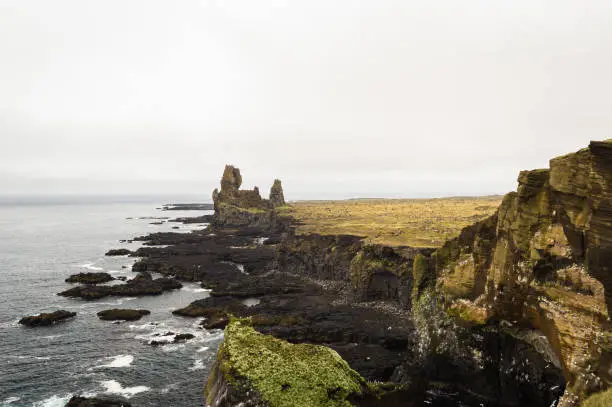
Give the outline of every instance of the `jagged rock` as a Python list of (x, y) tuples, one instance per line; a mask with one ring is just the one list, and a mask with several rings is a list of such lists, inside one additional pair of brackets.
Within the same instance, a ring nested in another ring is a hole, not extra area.
[(121, 398), (115, 397), (91, 397), (73, 396), (64, 407), (131, 407), (131, 404), (127, 401)]
[(97, 315), (101, 320), (112, 321), (120, 320), (127, 321), (135, 321), (140, 319), (144, 316), (150, 314), (150, 311), (146, 310), (120, 309), (110, 309), (98, 312)]
[(80, 273), (72, 275), (64, 281), (70, 283), (93, 284), (106, 283), (115, 279), (109, 274), (104, 272), (88, 272), (84, 273)]
[(221, 190), (215, 189), (213, 192), (213, 198), (215, 213), (212, 224), (217, 225), (252, 226), (271, 228), (275, 225), (275, 213), (273, 209), (278, 206), (284, 205), (284, 198), (280, 181), (276, 180), (271, 191), (271, 200), (262, 199), (257, 186), (252, 190), (239, 190), (242, 181), (242, 177), (239, 169), (229, 165), (226, 165), (221, 182)]
[(112, 249), (106, 252), (105, 255), (108, 256), (120, 256), (129, 255), (132, 253), (129, 249), (121, 248), (119, 249)]
[(269, 200), (272, 206), (276, 207), (285, 205), (285, 202), (283, 190), (280, 179), (275, 179), (270, 191)]
[(27, 316), (19, 320), (19, 324), (21, 324), (30, 327), (45, 326), (49, 326), (72, 317), (76, 316), (76, 313), (63, 310), (59, 310), (51, 313), (42, 313), (36, 316)]
[(60, 293), (58, 295), (67, 297), (80, 298), (87, 300), (93, 300), (103, 298), (109, 296), (136, 296), (159, 295), (168, 290), (177, 289), (181, 288), (182, 284), (178, 281), (172, 278), (160, 278), (152, 280), (149, 273), (140, 273), (137, 277), (129, 281), (125, 284), (121, 284), (105, 286), (97, 285), (84, 285), (78, 286)]
[(195, 337), (193, 334), (185, 333), (181, 333), (183, 334), (178, 334), (174, 337), (173, 342), (176, 343), (183, 342), (194, 338)]
[(332, 349), (321, 346), (306, 344), (292, 344), (257, 332), (244, 321), (235, 319), (226, 328), (223, 342), (218, 353), (218, 357), (211, 371), (205, 391), (207, 405), (225, 407), (240, 405), (251, 406), (287, 407), (292, 406), (346, 406), (350, 405), (367, 406), (383, 405), (394, 406), (414, 406), (411, 402), (395, 403), (386, 401), (387, 389), (383, 386), (369, 384), (356, 372)]
[[(550, 160), (550, 169), (524, 171), (519, 174), (517, 191), (505, 196), (497, 213), (490, 218), (464, 229), (459, 237), (448, 242), (425, 262), (425, 273), (438, 277), (419, 288), (416, 303), (432, 296), (432, 290), (438, 293), (442, 307), (458, 322), (476, 326), (501, 320), (514, 321), (519, 327), (542, 331), (550, 357), (562, 369), (568, 386), (560, 406), (572, 406), (586, 395), (612, 385), (612, 338), (609, 318), (612, 302), (612, 142), (591, 142), (589, 148)], [(436, 332), (432, 324), (437, 319), (423, 315), (423, 331)], [(415, 306), (413, 300), (413, 310), (425, 309)]]

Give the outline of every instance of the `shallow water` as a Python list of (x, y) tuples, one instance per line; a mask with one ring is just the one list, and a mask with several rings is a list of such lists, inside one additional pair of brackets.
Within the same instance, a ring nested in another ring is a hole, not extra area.
[[(125, 257), (105, 257), (104, 253), (111, 248), (138, 248), (140, 243), (119, 243), (119, 239), (128, 239), (156, 231), (174, 231), (171, 226), (181, 226), (180, 233), (204, 226), (170, 223), (151, 225), (155, 220), (137, 218), (149, 216), (198, 216), (203, 212), (189, 211), (156, 211), (163, 202), (139, 203), (108, 203), (48, 204), (39, 201), (35, 204), (0, 204), (0, 272), (2, 276), (0, 293), (0, 406), (63, 406), (72, 394), (92, 395), (115, 394), (129, 398), (136, 406), (202, 406), (204, 383), (222, 337), (222, 331), (206, 331), (198, 327), (198, 320), (172, 316), (171, 311), (209, 294), (196, 284), (185, 284), (185, 288), (154, 297), (128, 298), (110, 297), (91, 302), (60, 297), (54, 294), (73, 286), (63, 281), (71, 274), (90, 271), (106, 271), (115, 276), (133, 276), (130, 265), (137, 259)], [(76, 312), (78, 317), (51, 327), (25, 328), (16, 323), (21, 317), (64, 308)], [(142, 308), (150, 310), (151, 314), (135, 322), (114, 323), (97, 319), (96, 312), (113, 307)], [(168, 331), (191, 333), (197, 337), (185, 343), (152, 347), (147, 343), (153, 339), (160, 340)]]

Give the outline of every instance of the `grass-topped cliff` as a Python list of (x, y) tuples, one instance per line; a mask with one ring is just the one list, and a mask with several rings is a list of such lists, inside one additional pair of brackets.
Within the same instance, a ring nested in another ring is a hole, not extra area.
[(485, 197), (448, 198), (436, 199), (367, 199), (332, 201), (307, 201), (295, 202), (281, 208), (281, 212), (295, 218), (299, 225), (296, 230), (298, 234), (353, 235), (366, 237), (366, 242), (391, 246), (432, 247), (440, 247), (445, 241), (458, 235), (461, 229), (493, 214), (501, 202), (501, 196)]

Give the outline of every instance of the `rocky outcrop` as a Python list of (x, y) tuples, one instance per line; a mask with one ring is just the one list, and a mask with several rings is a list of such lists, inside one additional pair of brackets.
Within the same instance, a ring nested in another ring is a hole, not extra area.
[(182, 288), (182, 284), (178, 281), (172, 278), (163, 277), (156, 279), (152, 279), (149, 273), (140, 273), (133, 279), (124, 284), (110, 285), (81, 285), (70, 289), (60, 293), (57, 295), (68, 297), (77, 298), (81, 298), (85, 300), (94, 300), (110, 296), (137, 296), (160, 295), (165, 291)]
[(257, 187), (252, 190), (241, 190), (242, 181), (242, 177), (239, 169), (227, 164), (225, 168), (221, 181), (221, 190), (216, 189), (213, 191), (214, 213), (213, 224), (218, 225), (229, 225), (245, 227), (275, 228), (278, 224), (277, 219), (277, 215), (274, 208), (284, 205), (284, 197), (280, 180), (275, 180), (270, 193), (270, 200), (262, 198)]
[[(574, 406), (587, 394), (609, 387), (612, 383), (612, 335), (610, 331), (610, 311), (612, 286), (612, 142), (592, 142), (587, 149), (551, 160), (549, 169), (520, 172), (517, 191), (506, 195), (497, 213), (490, 218), (464, 229), (459, 237), (448, 242), (430, 257), (420, 259), (413, 278), (428, 280), (420, 284), (413, 299), (416, 320), (422, 322), (420, 331), (429, 347), (428, 352), (439, 353), (449, 337), (454, 337), (459, 330), (479, 326), (495, 326), (498, 332), (508, 332), (541, 350), (563, 371), (568, 386), (560, 406)], [(451, 318), (447, 329), (441, 328), (442, 312), (433, 317), (431, 310), (438, 307)]]
[(277, 207), (285, 205), (285, 202), (283, 190), (280, 179), (275, 179), (270, 191), (269, 198), (270, 203), (273, 207)]
[(104, 310), (97, 313), (97, 315), (101, 320), (112, 321), (122, 320), (123, 321), (135, 321), (140, 319), (144, 316), (150, 314), (150, 311), (146, 310), (122, 309), (118, 309), (114, 309)]
[(308, 344), (293, 344), (256, 332), (246, 320), (234, 320), (226, 327), (224, 341), (220, 348), (205, 389), (207, 404), (212, 407), (249, 406), (285, 407), (302, 406), (373, 406), (377, 405), (396, 406), (407, 406), (418, 405), (411, 403), (395, 403), (393, 391), (387, 394), (383, 386), (367, 382), (356, 372), (333, 350), (326, 347)]
[(59, 310), (51, 313), (42, 313), (38, 315), (34, 316), (27, 316), (19, 320), (19, 324), (21, 324), (29, 327), (48, 326), (52, 325), (56, 323), (76, 316), (76, 313), (63, 310)]
[(69, 277), (65, 281), (69, 283), (94, 284), (106, 283), (115, 279), (108, 273), (102, 272), (88, 272), (84, 273), (73, 274)]
[(127, 401), (121, 398), (115, 397), (91, 397), (73, 396), (64, 407), (131, 407), (131, 404)]
[(132, 254), (132, 253), (129, 249), (121, 248), (119, 249), (112, 249), (106, 252), (105, 255), (108, 256), (123, 256)]

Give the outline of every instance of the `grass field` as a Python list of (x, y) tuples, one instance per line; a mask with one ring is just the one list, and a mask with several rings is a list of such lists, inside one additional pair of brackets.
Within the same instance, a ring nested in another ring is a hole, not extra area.
[(318, 233), (323, 234), (351, 234), (365, 237), (368, 242), (396, 246), (429, 247), (439, 247), (448, 239), (457, 236), (461, 229), (493, 214), (501, 202), (501, 196), (483, 197), (427, 199), (368, 199), (333, 201), (295, 201), (283, 209), (301, 223), (297, 230), (298, 234)]

